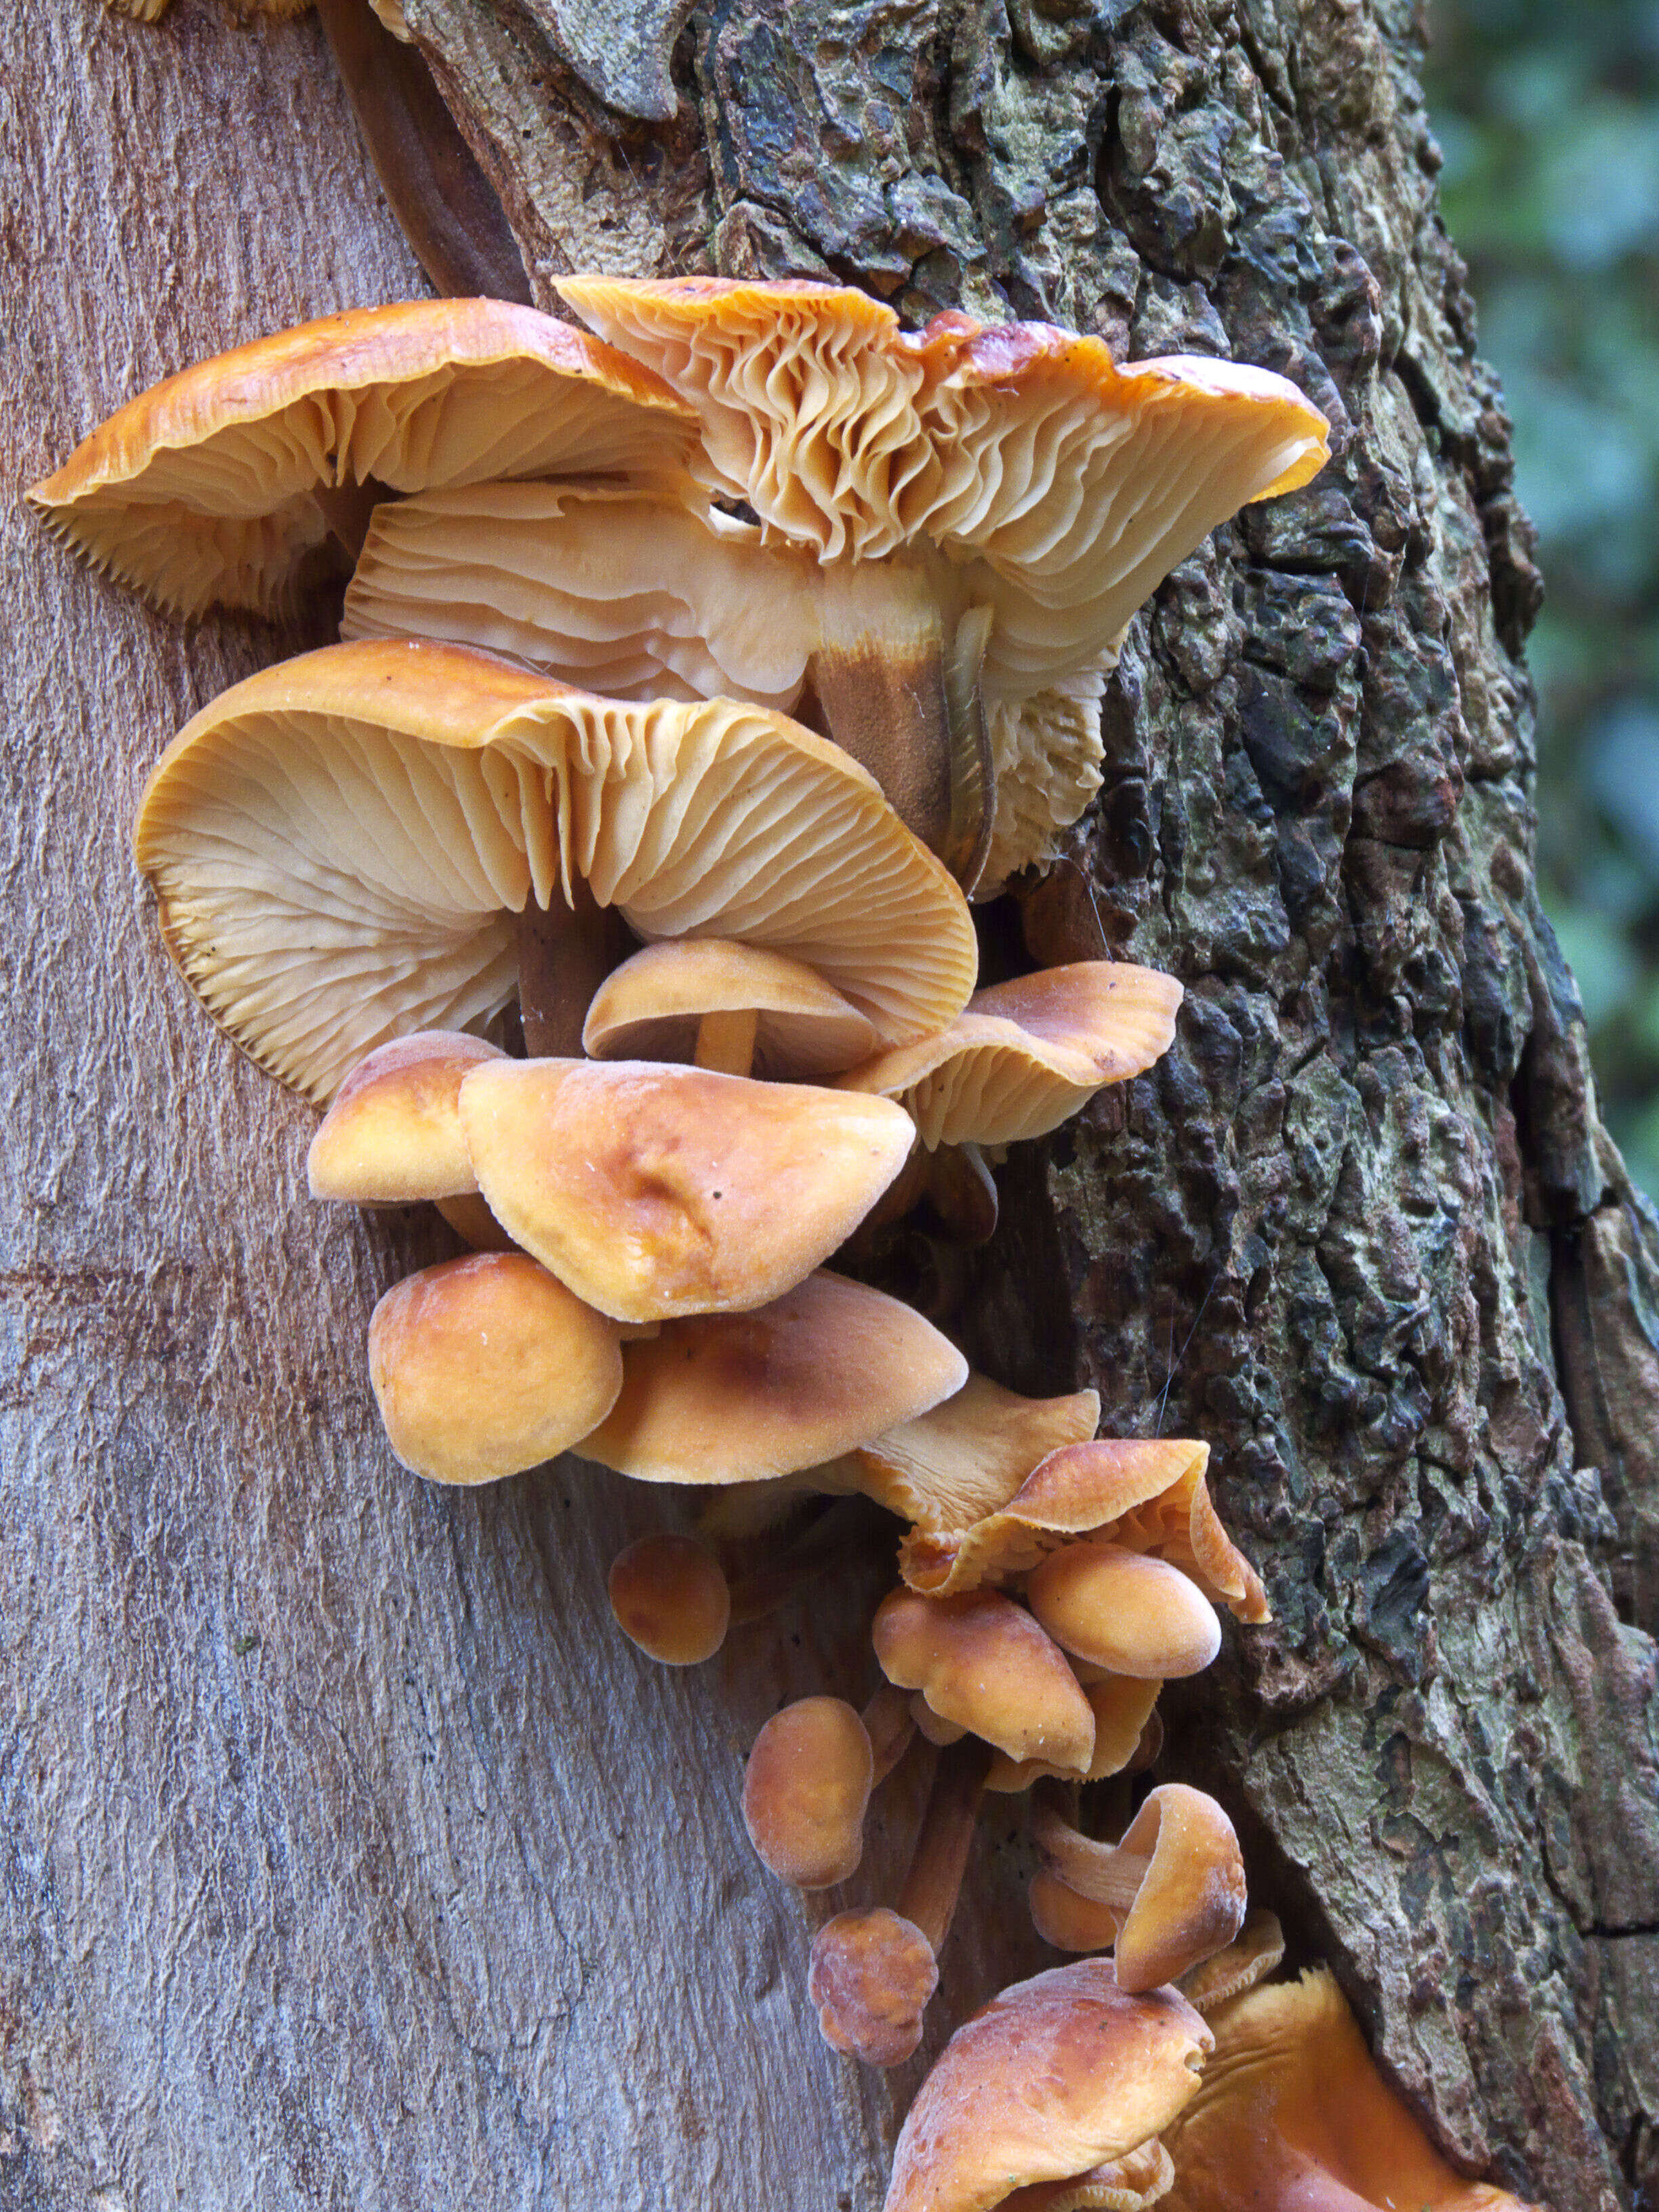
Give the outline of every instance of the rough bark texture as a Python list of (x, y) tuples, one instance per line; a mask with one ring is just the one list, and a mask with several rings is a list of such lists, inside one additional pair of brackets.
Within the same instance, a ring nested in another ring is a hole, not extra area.
[[(1659, 2198), (1659, 1824), (1653, 1627), (1659, 1595), (1659, 1236), (1597, 1124), (1573, 992), (1531, 887), (1530, 696), (1519, 652), (1537, 589), (1508, 482), (1506, 428), (1437, 216), (1409, 9), (1382, 1), (743, 0), (635, 14), (617, 45), (594, 9), (406, 0), (449, 100), (502, 194), (538, 286), (562, 268), (838, 272), (921, 318), (941, 306), (1054, 317), (1146, 352), (1228, 351), (1295, 376), (1339, 423), (1338, 459), (1314, 487), (1218, 534), (1135, 624), (1108, 703), (1109, 781), (1065, 863), (987, 927), (1048, 961), (1109, 950), (1173, 969), (1190, 994), (1170, 1060), (1005, 1171), (1005, 1228), (964, 1289), (970, 1350), (1009, 1382), (1048, 1390), (1097, 1382), (1116, 1430), (1209, 1437), (1224, 1509), (1267, 1577), (1278, 1617), (1181, 1700), (1162, 1769), (1217, 1788), (1302, 1954), (1332, 1960), (1387, 2065), (1453, 2156), (1566, 2212)], [(602, 1568), (663, 1502), (572, 1463), (480, 1497), (442, 1497), (396, 1474), (375, 1436), (359, 1346), (374, 1291), (439, 1245), (418, 1223), (337, 1220), (302, 1201), (303, 1115), (216, 1041), (161, 963), (123, 829), (148, 760), (194, 704), (295, 641), (210, 623), (186, 640), (76, 572), (13, 515), (4, 887), (12, 908), (3, 1500), (0, 2203), (21, 2206), (674, 2205), (873, 2212), (896, 2118), (949, 2021), (1042, 1954), (1024, 1923), (1016, 1815), (1000, 1808), (980, 1848), (923, 2058), (886, 2081), (823, 2051), (802, 1992), (809, 1926), (835, 1905), (889, 1893), (916, 1805), (907, 1769), (859, 1881), (805, 1911), (757, 1873), (735, 1813), (742, 1748), (782, 1696), (868, 1683), (856, 1589), (828, 1616), (742, 1632), (717, 1665), (682, 1680), (639, 1662), (608, 1627)], [(4, 31), (7, 246), (24, 392), (6, 427), (13, 480), (39, 473), (100, 412), (172, 366), (303, 313), (417, 289), (307, 27), (241, 38), (203, 0), (186, 0), (158, 37), (74, 4)], [(681, 109), (657, 124), (605, 109), (600, 93), (647, 112), (667, 67)]]

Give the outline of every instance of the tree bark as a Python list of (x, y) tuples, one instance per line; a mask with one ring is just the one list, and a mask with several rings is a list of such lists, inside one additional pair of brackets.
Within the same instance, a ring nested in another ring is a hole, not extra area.
[[(1107, 784), (1059, 866), (988, 923), (1046, 962), (1109, 951), (1172, 969), (1189, 994), (1170, 1059), (1004, 1170), (1004, 1223), (968, 1285), (969, 1352), (1019, 1388), (1100, 1387), (1109, 1432), (1207, 1437), (1224, 1512), (1265, 1574), (1277, 1616), (1178, 1698), (1160, 1771), (1213, 1787), (1239, 1821), (1254, 1888), (1342, 1978), (1385, 2065), (1451, 2156), (1565, 2212), (1659, 2196), (1659, 1773), (1652, 1640), (1659, 1583), (1659, 1232), (1598, 1124), (1575, 996), (1533, 889), (1530, 690), (1521, 654), (1538, 586), (1509, 482), (1507, 429), (1436, 209), (1411, 10), (1376, 0), (767, 0), (629, 10), (625, 33), (573, 0), (405, 0), (442, 90), (508, 210), (538, 297), (560, 270), (835, 274), (875, 288), (914, 321), (949, 305), (1100, 331), (1127, 353), (1223, 351), (1291, 375), (1337, 422), (1336, 459), (1315, 485), (1216, 534), (1136, 621), (1107, 701)], [(897, 2118), (947, 2029), (1001, 1981), (1051, 1961), (1025, 1923), (1018, 1809), (999, 1805), (976, 1851), (922, 2053), (886, 2078), (823, 2049), (803, 1991), (811, 1926), (895, 1888), (919, 1807), (909, 1767), (888, 1786), (866, 1869), (805, 1906), (760, 1874), (736, 1812), (743, 1751), (768, 1712), (809, 1688), (863, 1694), (878, 1561), (821, 1612), (739, 1631), (713, 1667), (672, 1677), (620, 1643), (603, 1595), (611, 1553), (665, 1517), (662, 1499), (573, 1461), (478, 1496), (435, 1493), (388, 1465), (360, 1348), (373, 1296), (444, 1246), (414, 1218), (337, 1218), (302, 1200), (307, 1115), (216, 1041), (161, 963), (124, 830), (148, 763), (195, 704), (302, 639), (216, 621), (184, 637), (78, 570), (11, 514), (5, 893), (12, 908), (3, 1528), (6, 1881), (0, 1890), (0, 2203), (44, 2207), (673, 2204), (874, 2212)], [(1, 31), (19, 404), (5, 425), (14, 482), (44, 472), (99, 415), (173, 367), (302, 315), (422, 289), (358, 152), (313, 26), (238, 32), (204, 0), (185, 0), (158, 35), (74, 6)]]

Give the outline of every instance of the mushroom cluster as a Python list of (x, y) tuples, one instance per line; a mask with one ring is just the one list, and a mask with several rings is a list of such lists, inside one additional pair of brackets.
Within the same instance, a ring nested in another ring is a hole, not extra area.
[[(916, 2146), (957, 2098), (957, 2047), (1094, 2051), (1091, 2081), (1062, 2090), (1030, 2179), (1044, 2205), (1150, 2203), (1170, 2182), (1158, 2133), (1190, 2093), (1208, 2032), (1169, 1984), (1233, 1946), (1245, 1914), (1238, 1843), (1219, 1807), (1177, 1781), (1154, 1787), (1108, 1845), (1085, 1832), (1075, 1793), (1157, 1758), (1158, 1685), (1215, 1657), (1222, 1604), (1247, 1623), (1267, 1618), (1263, 1587), (1216, 1518), (1199, 1442), (1101, 1440), (1093, 1391), (1030, 1401), (978, 1374), (923, 1315), (847, 1273), (849, 1239), (923, 1200), (962, 1237), (990, 1234), (1001, 1148), (1046, 1133), (1169, 1048), (1182, 994), (1169, 977), (1104, 959), (977, 987), (976, 900), (1048, 856), (1100, 782), (1099, 700), (1127, 621), (1160, 580), (1238, 506), (1304, 483), (1326, 458), (1325, 421), (1282, 379), (1207, 359), (1116, 365), (1097, 339), (946, 313), (915, 335), (864, 295), (826, 285), (580, 278), (558, 288), (586, 330), (492, 300), (418, 303), (331, 317), (190, 369), (124, 407), (28, 498), (52, 531), (165, 611), (282, 613), (344, 580), (343, 641), (254, 675), (198, 714), (155, 767), (135, 831), (168, 951), (209, 1013), (259, 1066), (326, 1110), (308, 1158), (316, 1196), (367, 1206), (434, 1203), (469, 1250), (389, 1289), (368, 1325), (369, 1372), (393, 1454), (430, 1480), (491, 1481), (569, 1449), (638, 1480), (706, 1490), (702, 1532), (647, 1537), (613, 1563), (610, 1595), (626, 1633), (669, 1664), (696, 1664), (846, 1540), (842, 1503), (799, 1532), (804, 1498), (872, 1501), (903, 1524), (898, 1579), (870, 1623), (879, 1684), (861, 1711), (829, 1693), (788, 1705), (763, 1729), (745, 1772), (744, 1815), (765, 1865), (806, 1892), (856, 1872), (870, 1795), (919, 1735), (938, 1749), (928, 1804), (898, 1899), (835, 1915), (813, 1942), (808, 1986), (832, 2044), (884, 2065), (915, 2050), (985, 1792), (1030, 1792), (1037, 1927), (1086, 1960), (1000, 1998), (952, 2044), (901, 2142), (893, 2203), (1002, 2201), (918, 2191)], [(1103, 2054), (1121, 2045), (1151, 2068), (1145, 2084)]]

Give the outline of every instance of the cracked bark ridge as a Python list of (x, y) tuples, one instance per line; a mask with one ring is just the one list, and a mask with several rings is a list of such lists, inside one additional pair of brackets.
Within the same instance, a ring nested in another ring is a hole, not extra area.
[(1337, 423), (1336, 459), (1316, 484), (1218, 532), (1136, 622), (1107, 702), (1108, 781), (1060, 867), (1021, 896), (1026, 942), (1045, 961), (1109, 952), (1171, 969), (1189, 993), (1176, 1052), (1022, 1164), (979, 1282), (974, 1351), (1002, 1378), (1035, 1390), (1098, 1384), (1111, 1428), (1190, 1431), (1215, 1442), (1220, 1504), (1266, 1572), (1279, 1620), (1183, 1699), (1167, 1764), (1218, 1790), (1303, 1947), (1330, 1957), (1390, 2071), (1450, 2156), (1568, 2212), (1659, 2193), (1659, 1776), (1652, 1629), (1659, 1589), (1659, 1229), (1598, 1123), (1578, 1005), (1533, 888), (1532, 696), (1521, 653), (1540, 590), (1510, 479), (1508, 427), (1435, 206), (1436, 152), (1416, 82), (1423, 22), (1405, 0), (737, 0), (695, 11), (674, 55), (679, 113), (653, 129), (608, 112), (525, 24), (478, 0), (408, 0), (408, 14), (507, 207), (542, 296), (559, 270), (836, 275), (873, 288), (915, 320), (944, 307), (1044, 317), (1106, 335), (1126, 353), (1226, 352), (1292, 376)]

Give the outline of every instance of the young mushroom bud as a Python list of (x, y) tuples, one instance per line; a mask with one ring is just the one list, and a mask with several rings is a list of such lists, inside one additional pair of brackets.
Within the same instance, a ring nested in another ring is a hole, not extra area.
[(837, 1915), (819, 1929), (811, 1948), (808, 1993), (818, 2009), (821, 2032), (833, 2048), (883, 2068), (901, 2063), (913, 2053), (921, 2038), (923, 2014), (938, 1984), (937, 1960), (953, 1917), (977, 1819), (988, 1753), (982, 1744), (967, 1741), (942, 1752), (896, 1910), (869, 1907)]
[(1107, 1963), (1089, 1959), (1046, 1972), (1003, 1990), (954, 2034), (915, 2098), (896, 2146), (884, 2212), (992, 2212), (1000, 2205), (1035, 2212), (1094, 2205), (1139, 2212), (1168, 2190), (1171, 2168), (1158, 2140), (1198, 2088), (1200, 2069), (1213, 2040), (1202, 2019), (1170, 1988), (1127, 1994), (1115, 1983)]
[(805, 1891), (829, 1887), (851, 1877), (862, 1856), (864, 1816), (875, 1777), (872, 1746), (864, 1722), (854, 1708), (836, 1698), (815, 1695), (787, 1705), (767, 1722), (757, 1738), (745, 1770), (742, 1810), (750, 1841), (768, 1870)]
[(1161, 1680), (1195, 1674), (1211, 1664), (1219, 1650), (1221, 1627), (1214, 1608), (1192, 1580), (1166, 1562), (1097, 1540), (1084, 1540), (1050, 1553), (1029, 1577), (1027, 1598), (1035, 1616), (1063, 1648), (1123, 1676)]
[(1233, 1941), (1243, 1925), (1247, 1901), (1244, 1873), (1236, 1832), (1221, 1808), (1205, 1794), (1182, 1784), (1170, 1783), (1152, 1790), (1116, 1847), (1086, 1838), (1066, 1820), (1049, 1784), (1040, 1784), (1032, 1799), (1032, 1837), (1048, 1871), (1080, 1895), (1110, 1908), (1121, 1919), (1115, 1954), (1119, 1986), (1136, 1991), (1171, 1981)]
[(665, 1534), (644, 1537), (628, 1546), (613, 1561), (608, 1575), (608, 1594), (615, 1618), (625, 1634), (652, 1657), (673, 1667), (700, 1663), (717, 1653), (724, 1642), (732, 1611), (729, 1588), (719, 1562), (708, 1547), (686, 1535)]

